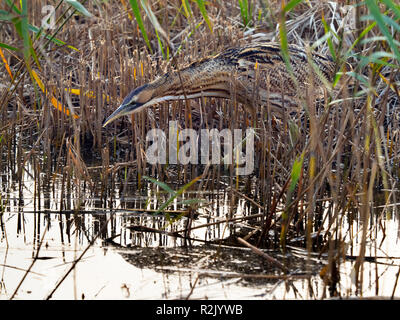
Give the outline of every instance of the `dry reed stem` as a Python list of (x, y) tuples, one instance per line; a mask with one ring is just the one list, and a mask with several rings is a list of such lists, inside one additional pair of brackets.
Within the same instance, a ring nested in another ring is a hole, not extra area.
[(289, 270), (281, 263), (266, 253), (262, 251), (256, 247), (252, 245), (243, 239), (239, 237), (237, 238), (240, 243), (248, 247), (255, 253), (260, 256), (264, 258), (271, 263), (278, 267), (283, 271), (287, 273)]

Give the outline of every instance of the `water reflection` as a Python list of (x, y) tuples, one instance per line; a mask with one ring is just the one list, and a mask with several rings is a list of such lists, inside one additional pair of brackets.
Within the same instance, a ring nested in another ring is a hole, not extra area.
[[(241, 229), (257, 231), (250, 220), (239, 220), (235, 223), (214, 223), (232, 213), (230, 194), (222, 192), (201, 195), (208, 205), (196, 211), (196, 215), (185, 216), (187, 209), (180, 210), (178, 199), (174, 202), (175, 214), (182, 215), (181, 219), (173, 222), (174, 214), (168, 218), (154, 214), (166, 196), (149, 189), (144, 192), (132, 191), (130, 198), (125, 196), (128, 185), (115, 185), (115, 190), (107, 193), (106, 197), (97, 195), (83, 184), (68, 185), (63, 176), (40, 174), (40, 178), (35, 174), (34, 164), (28, 164), (20, 175), (0, 174), (2, 213), (0, 220), (1, 232), (0, 249), (1, 279), (1, 299), (38, 299), (50, 298), (57, 299), (312, 299), (328, 298), (331, 279), (323, 277), (323, 271), (329, 259), (328, 255), (316, 253), (309, 254), (303, 247), (302, 239), (293, 238), (286, 255), (274, 250), (263, 250), (290, 269), (287, 275), (249, 248), (238, 248), (234, 242), (217, 240), (240, 234)], [(400, 290), (397, 285), (400, 258), (398, 217), (382, 217), (372, 222), (369, 232), (375, 240), (369, 243), (365, 255), (372, 258), (363, 262), (363, 286), (357, 289), (353, 283), (355, 259), (359, 251), (359, 224), (343, 219), (341, 228), (346, 234), (343, 238), (346, 248), (338, 262), (336, 294), (343, 298), (357, 296), (400, 296)], [(258, 213), (253, 208), (249, 211), (245, 201), (237, 199), (234, 209), (234, 217)], [(177, 231), (194, 229), (186, 234)], [(196, 229), (200, 224), (209, 226)], [(105, 210), (104, 202), (109, 204)]]

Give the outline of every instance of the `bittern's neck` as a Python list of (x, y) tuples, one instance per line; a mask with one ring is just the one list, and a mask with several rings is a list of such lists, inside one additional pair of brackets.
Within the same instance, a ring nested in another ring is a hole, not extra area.
[(215, 64), (219, 63), (211, 59), (207, 59), (191, 65), (188, 67), (179, 71), (175, 71), (164, 75), (158, 79), (150, 83), (149, 86), (153, 91), (151, 102), (153, 104), (164, 101), (189, 99), (201, 97), (211, 97), (230, 98), (230, 87), (229, 80), (231, 76), (231, 70), (220, 68)]

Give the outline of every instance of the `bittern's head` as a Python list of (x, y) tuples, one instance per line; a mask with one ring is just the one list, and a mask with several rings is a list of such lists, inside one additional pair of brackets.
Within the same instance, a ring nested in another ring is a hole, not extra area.
[(150, 84), (146, 84), (137, 88), (130, 92), (125, 98), (120, 106), (104, 121), (103, 126), (104, 127), (113, 121), (122, 116), (131, 114), (139, 111), (149, 105), (153, 104), (152, 99), (154, 90), (148, 85)]

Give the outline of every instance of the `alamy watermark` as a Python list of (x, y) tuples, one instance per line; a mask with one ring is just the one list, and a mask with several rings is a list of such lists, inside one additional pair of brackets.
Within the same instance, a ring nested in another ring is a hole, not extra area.
[(242, 129), (224, 129), (220, 131), (217, 129), (201, 129), (199, 133), (193, 129), (178, 130), (177, 121), (169, 121), (168, 144), (168, 153), (167, 150), (167, 135), (162, 129), (153, 129), (148, 132), (146, 136), (146, 141), (151, 142), (150, 146), (146, 149), (146, 158), (149, 164), (180, 164), (184, 165), (189, 164), (220, 164), (229, 165), (234, 164), (237, 175), (248, 175), (252, 173), (254, 169), (254, 129), (250, 128), (246, 129), (245, 137), (243, 137)]
[(48, 29), (52, 30), (55, 29), (56, 23), (56, 18), (55, 7), (52, 5), (46, 5), (42, 7), (42, 14), (45, 15), (42, 19), (41, 24), (43, 29), (47, 30)]

